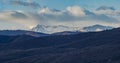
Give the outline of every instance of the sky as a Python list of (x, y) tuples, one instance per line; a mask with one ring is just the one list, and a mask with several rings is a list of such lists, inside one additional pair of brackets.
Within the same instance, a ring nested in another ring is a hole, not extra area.
[(46, 25), (64, 25), (69, 26), (82, 27), (96, 24), (100, 24), (104, 25), (109, 26), (119, 27), (120, 23), (120, 4), (119, 5), (120, 0), (0, 0), (0, 28), (1, 30), (10, 29), (14, 30), (15, 29), (21, 29), (28, 30), (37, 25), (37, 24)]
[[(30, 1), (35, 2), (39, 4), (41, 4), (39, 5), (43, 7), (46, 6), (53, 9), (55, 8), (56, 9), (64, 9), (69, 6), (79, 5), (80, 6), (87, 8), (93, 8), (91, 9), (96, 8), (100, 6), (104, 6), (102, 5), (107, 6), (112, 6), (116, 8), (120, 9), (119, 7), (120, 3), (119, 5), (120, 0), (63, 0), (65, 1), (61, 0), (18, 0), (20, 1)], [(10, 10), (11, 8), (11, 10), (15, 9), (19, 9), (17, 7), (19, 6), (14, 6), (14, 7), (10, 5), (7, 5), (8, 2), (11, 1), (17, 1), (17, 0), (0, 0), (1, 3), (0, 4), (1, 11), (2, 9), (6, 9)], [(5, 2), (7, 1), (7, 3)]]

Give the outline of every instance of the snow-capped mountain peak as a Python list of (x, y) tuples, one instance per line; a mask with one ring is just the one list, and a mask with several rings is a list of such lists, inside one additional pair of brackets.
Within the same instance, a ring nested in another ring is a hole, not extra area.
[(80, 27), (72, 27), (61, 25), (54, 26), (48, 25), (38, 25), (32, 29), (32, 31), (45, 33), (49, 34), (61, 32), (68, 31), (72, 31), (72, 32), (76, 31), (83, 32), (94, 32), (108, 30), (113, 29), (113, 27), (109, 26), (105, 26), (97, 24), (96, 25), (88, 26), (82, 28)]
[(59, 32), (68, 31), (72, 31), (79, 30), (75, 27), (71, 27), (60, 25), (56, 26), (46, 25), (38, 25), (31, 30), (33, 31), (45, 33), (49, 33), (48, 34)]

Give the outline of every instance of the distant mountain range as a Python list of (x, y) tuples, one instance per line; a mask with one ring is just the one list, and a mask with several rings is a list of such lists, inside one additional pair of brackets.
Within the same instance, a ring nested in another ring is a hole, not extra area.
[(0, 63), (119, 63), (120, 61), (120, 28), (115, 28), (117, 29), (108, 30), (99, 32), (95, 32), (79, 33), (77, 31), (77, 34), (59, 35), (61, 34), (56, 35), (46, 36), (36, 37), (28, 35), (17, 35), (13, 36), (9, 35), (9, 37), (6, 33), (6, 35), (0, 35)]
[(71, 31), (76, 32), (74, 31), (85, 32), (92, 32), (101, 31), (113, 29), (113, 27), (109, 26), (97, 25), (99, 24), (95, 25), (94, 25), (81, 28), (79, 27), (72, 27), (60, 25), (56, 26), (40, 25), (38, 25), (32, 29), (32, 31), (45, 33), (52, 34), (50, 33), (55, 33), (67, 31)]
[(0, 31), (0, 35), (14, 36), (21, 35), (27, 35), (37, 37), (45, 36), (49, 36), (50, 34), (53, 35), (68, 35), (81, 33), (88, 32), (95, 32), (109, 30), (113, 29), (113, 27), (108, 26), (96, 25), (85, 27), (84, 27), (81, 31), (79, 27), (69, 27), (60, 25), (58, 26), (49, 26), (41, 25), (37, 25), (36, 27), (31, 30), (33, 31), (19, 30), (2, 30)]

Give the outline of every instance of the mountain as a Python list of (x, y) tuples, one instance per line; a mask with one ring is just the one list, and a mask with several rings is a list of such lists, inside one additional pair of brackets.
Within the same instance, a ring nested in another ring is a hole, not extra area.
[(110, 30), (114, 28), (110, 26), (109, 26), (97, 25), (99, 24), (96, 25), (85, 27), (82, 29), (86, 32), (92, 32), (99, 31)]
[[(1, 38), (0, 39), (8, 39), (8, 38), (12, 37), (12, 39), (8, 41), (5, 45), (1, 45), (0, 50), (0, 63), (119, 63), (120, 61), (120, 28), (115, 28), (117, 29), (108, 30), (99, 32), (95, 32), (81, 33), (70, 35), (55, 35), (40, 37), (35, 37), (27, 35), (17, 36), (2, 36), (0, 35)], [(6, 41), (8, 40), (4, 40)], [(1, 43), (1, 40), (0, 41)]]
[(24, 35), (28, 35), (36, 37), (45, 36), (49, 34), (40, 33), (31, 31), (19, 30), (1, 30), (0, 33), (0, 35), (11, 36)]
[(79, 29), (79, 27), (71, 27), (60, 25), (56, 26), (44, 25), (38, 25), (32, 29), (32, 31), (45, 33), (49, 33), (49, 34), (58, 32), (71, 31), (75, 31)]
[(72, 27), (60, 25), (56, 26), (44, 25), (38, 25), (32, 29), (32, 31), (46, 33), (50, 34), (57, 33), (61, 33), (64, 32), (62, 33), (69, 32), (67, 33), (72, 32), (77, 32), (75, 31), (84, 32), (92, 32), (101, 31), (113, 29), (113, 27), (109, 26), (105, 26), (97, 24), (95, 25), (94, 25), (86, 27), (81, 28), (79, 27)]

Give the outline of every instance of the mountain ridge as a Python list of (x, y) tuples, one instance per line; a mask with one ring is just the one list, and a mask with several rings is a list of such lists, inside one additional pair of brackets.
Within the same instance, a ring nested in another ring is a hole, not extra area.
[(97, 24), (95, 25), (87, 26), (82, 28), (80, 27), (72, 27), (61, 25), (56, 26), (46, 25), (38, 25), (31, 30), (37, 32), (48, 33), (49, 34), (63, 32), (68, 31), (73, 32), (77, 31), (82, 32), (95, 32), (99, 31), (110, 30), (114, 28), (115, 27), (110, 26), (106, 26)]
[[(3, 63), (35, 63), (33, 62), (40, 63), (75, 63), (108, 63), (106, 62), (115, 63), (119, 63), (120, 61), (120, 49), (119, 51), (120, 45), (120, 28), (114, 28), (116, 29), (102, 31), (98, 32), (91, 32), (68, 35), (53, 35), (49, 36), (35, 37), (27, 35), (19, 36), (10, 36), (8, 37), (4, 36), (4, 40), (7, 41), (5, 45), (0, 44), (0, 62)], [(3, 40), (2, 36), (0, 34), (0, 43), (2, 39)], [(12, 39), (12, 41), (10, 37), (14, 37)]]

